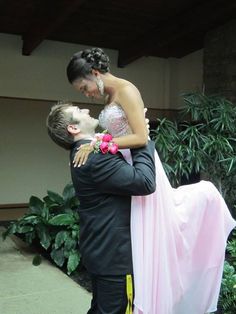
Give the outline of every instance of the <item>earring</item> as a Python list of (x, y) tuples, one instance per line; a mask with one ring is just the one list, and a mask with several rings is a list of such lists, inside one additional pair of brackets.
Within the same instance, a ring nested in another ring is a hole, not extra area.
[(96, 84), (100, 94), (102, 97), (104, 94), (104, 83), (100, 77), (98, 77), (96, 81)]

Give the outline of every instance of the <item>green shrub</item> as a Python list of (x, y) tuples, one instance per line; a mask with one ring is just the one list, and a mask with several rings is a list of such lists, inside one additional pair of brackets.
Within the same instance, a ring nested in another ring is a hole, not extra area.
[(167, 119), (158, 119), (158, 125), (157, 129), (151, 132), (152, 137), (156, 144), (156, 148), (159, 153), (167, 174), (173, 186), (178, 186), (181, 182), (182, 177), (188, 178), (193, 173), (200, 173), (203, 177), (212, 181), (222, 194), (234, 215), (233, 206), (235, 203), (236, 179), (236, 107), (230, 102), (224, 98), (213, 96), (208, 96), (198, 93), (189, 93), (183, 95), (184, 104), (177, 121), (171, 121)]
[(47, 191), (47, 195), (42, 200), (32, 195), (29, 201), (29, 212), (15, 222), (12, 222), (3, 234), (3, 239), (12, 234), (20, 234), (27, 243), (31, 244), (33, 241), (40, 244), (42, 248), (49, 252), (51, 257), (56, 264), (61, 268), (66, 262), (67, 269), (67, 273), (70, 274), (77, 268), (80, 260), (80, 255), (78, 250), (79, 232), (79, 217), (76, 210), (79, 206), (79, 202), (75, 195), (75, 194), (72, 184), (67, 184), (63, 191), (62, 196), (52, 191)]
[(217, 313), (228, 314), (232, 314), (236, 313), (236, 231), (233, 231), (232, 236), (231, 234), (231, 239), (227, 244), (227, 261), (225, 261), (224, 266), (223, 276), (222, 280), (219, 300)]

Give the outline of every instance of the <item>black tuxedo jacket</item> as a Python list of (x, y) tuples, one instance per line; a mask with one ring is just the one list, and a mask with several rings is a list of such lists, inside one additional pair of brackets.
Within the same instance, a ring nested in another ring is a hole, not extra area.
[(76, 193), (80, 201), (79, 213), (80, 219), (80, 250), (83, 262), (88, 271), (94, 274), (105, 275), (124, 275), (128, 273), (132, 273), (132, 259), (130, 229), (130, 221), (131, 195), (145, 195), (153, 193), (156, 187), (155, 180), (154, 147), (154, 143), (150, 141), (146, 147), (131, 150), (133, 161), (133, 166), (129, 165), (124, 159), (121, 153), (113, 154), (91, 153), (85, 165), (75, 168), (72, 163), (77, 147), (90, 141), (83, 140), (74, 143), (70, 156), (71, 162), (71, 174)]

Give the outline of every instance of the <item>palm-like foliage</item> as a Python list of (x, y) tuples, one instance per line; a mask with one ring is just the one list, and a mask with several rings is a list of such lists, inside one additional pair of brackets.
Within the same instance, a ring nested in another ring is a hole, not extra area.
[(183, 95), (184, 104), (177, 122), (170, 121), (165, 118), (158, 121), (158, 128), (151, 133), (156, 143), (156, 147), (159, 153), (168, 176), (174, 186), (180, 185), (182, 176), (188, 177), (193, 173), (201, 173), (203, 177), (212, 180), (228, 202), (231, 208), (235, 202), (234, 195), (236, 187), (236, 107), (226, 99), (214, 96), (208, 96), (198, 93), (189, 93)]
[(236, 232), (233, 232), (232, 237), (232, 239), (228, 242), (227, 247), (227, 253), (228, 251), (227, 260), (229, 261), (225, 261), (224, 266), (223, 278), (222, 281), (219, 302), (219, 308), (217, 312), (217, 313), (222, 314), (230, 314), (235, 313), (236, 307), (236, 252)]

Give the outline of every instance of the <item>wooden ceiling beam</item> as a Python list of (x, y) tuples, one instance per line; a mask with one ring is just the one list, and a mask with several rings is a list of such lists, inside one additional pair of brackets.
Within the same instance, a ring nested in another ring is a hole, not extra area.
[[(225, 11), (225, 13), (229, 14), (236, 11), (236, 5), (235, 1), (215, 0), (208, 0), (172, 18), (170, 18), (164, 23), (155, 27), (140, 38), (138, 38), (128, 46), (119, 50), (118, 67), (123, 67), (143, 56), (150, 55), (150, 51), (155, 51), (157, 55), (160, 50), (160, 56), (163, 55), (163, 51), (167, 50), (169, 46), (173, 47), (172, 43), (176, 43), (185, 37), (198, 32), (203, 32), (208, 30), (209, 26), (214, 26), (214, 21), (221, 18)], [(204, 15), (206, 19), (202, 19)]]
[(74, 13), (78, 10), (78, 8), (87, 0), (72, 0), (68, 1), (64, 0), (57, 0), (53, 1), (44, 1), (41, 3), (40, 14), (37, 10), (37, 15), (38, 17), (34, 19), (34, 22), (30, 26), (27, 32), (22, 36), (23, 42), (22, 54), (27, 56), (31, 54), (36, 47), (40, 45), (43, 40), (44, 40), (57, 29)]

